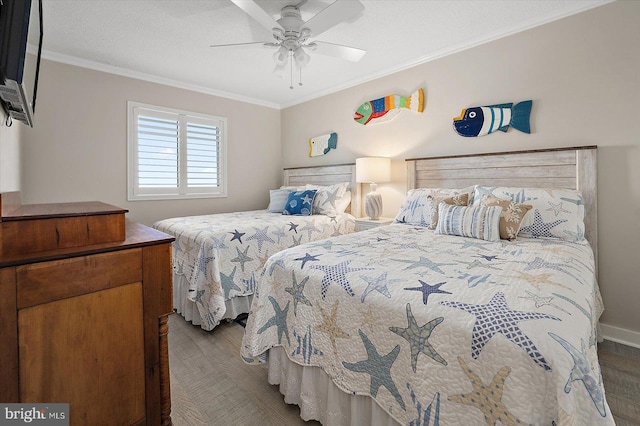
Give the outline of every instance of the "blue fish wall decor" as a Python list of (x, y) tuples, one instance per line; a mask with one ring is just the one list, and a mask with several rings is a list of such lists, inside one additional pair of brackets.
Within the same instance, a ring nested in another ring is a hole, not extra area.
[(532, 105), (532, 100), (527, 100), (514, 105), (511, 103), (463, 109), (460, 116), (453, 119), (453, 126), (455, 131), (460, 135), (466, 137), (472, 137), (483, 136), (498, 131), (507, 132), (508, 128), (512, 127), (524, 133), (531, 133), (530, 126), (530, 116)]

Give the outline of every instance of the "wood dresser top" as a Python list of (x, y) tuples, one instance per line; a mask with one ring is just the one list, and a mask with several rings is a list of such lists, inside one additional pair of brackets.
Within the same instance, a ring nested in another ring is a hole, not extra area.
[(123, 241), (76, 247), (37, 252), (19, 255), (0, 256), (0, 268), (4, 267), (13, 266), (45, 261), (56, 260), (94, 254), (148, 246), (169, 243), (174, 241), (174, 237), (144, 225), (128, 220), (126, 222), (126, 239)]
[(9, 207), (3, 212), (2, 221), (10, 221), (70, 217), (116, 214), (123, 214), (128, 212), (128, 210), (98, 201), (80, 202), (65, 203), (43, 204), (27, 204)]

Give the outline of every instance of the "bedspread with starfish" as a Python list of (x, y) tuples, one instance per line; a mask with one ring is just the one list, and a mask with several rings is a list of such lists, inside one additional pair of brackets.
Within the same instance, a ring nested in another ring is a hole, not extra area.
[(427, 228), (396, 224), (287, 249), (269, 258), (255, 293), (240, 353), (247, 363), (258, 362), (270, 347), (283, 346), (294, 363), (321, 367), (337, 386), (349, 394), (369, 395), (401, 424), (438, 424), (442, 425), (479, 424), (592, 425), (614, 423), (605, 399), (597, 357), (595, 329), (603, 307), (595, 278), (593, 253), (587, 241), (576, 243), (551, 238), (493, 242), (435, 234)]
[(225, 312), (225, 301), (233, 297), (253, 294), (258, 276), (269, 256), (283, 249), (305, 243), (352, 232), (355, 227), (355, 218), (349, 214), (340, 214), (334, 217), (323, 215), (301, 216), (283, 215), (262, 210), (175, 218), (162, 220), (155, 223), (154, 228), (174, 236), (172, 262), (174, 274), (187, 276), (189, 285), (187, 298), (195, 302), (202, 320), (202, 329), (211, 330), (218, 324)]

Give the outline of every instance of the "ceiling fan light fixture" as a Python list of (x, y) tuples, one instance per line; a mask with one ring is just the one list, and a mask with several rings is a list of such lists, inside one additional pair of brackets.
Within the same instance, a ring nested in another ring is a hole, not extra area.
[(277, 66), (285, 66), (288, 60), (289, 52), (284, 46), (280, 46), (278, 50), (274, 53), (273, 58)]
[(293, 53), (293, 55), (295, 59), (299, 66), (305, 66), (309, 63), (310, 59), (310, 56), (306, 53), (302, 47), (298, 47)]
[(286, 64), (281, 64), (283, 65), (276, 65), (273, 71), (274, 75), (279, 78), (281, 79), (284, 78)]

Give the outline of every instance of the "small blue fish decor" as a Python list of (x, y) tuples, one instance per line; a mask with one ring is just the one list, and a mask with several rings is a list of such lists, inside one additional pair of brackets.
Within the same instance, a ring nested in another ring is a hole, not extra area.
[(531, 133), (530, 128), (530, 116), (532, 105), (532, 100), (527, 100), (514, 105), (511, 103), (463, 109), (460, 116), (453, 119), (453, 126), (457, 134), (466, 137), (472, 137), (483, 136), (498, 131), (507, 132), (508, 128), (512, 127), (524, 133)]
[(397, 95), (391, 95), (365, 102), (359, 106), (354, 114), (354, 120), (359, 123), (365, 125), (373, 121), (377, 123), (390, 120), (396, 116), (402, 109), (407, 109), (422, 113), (424, 109), (424, 90), (420, 88), (408, 97)]
[(332, 149), (337, 149), (337, 141), (338, 135), (334, 132), (331, 133), (315, 137), (309, 139), (309, 157), (313, 157), (318, 156), (325, 155)]

